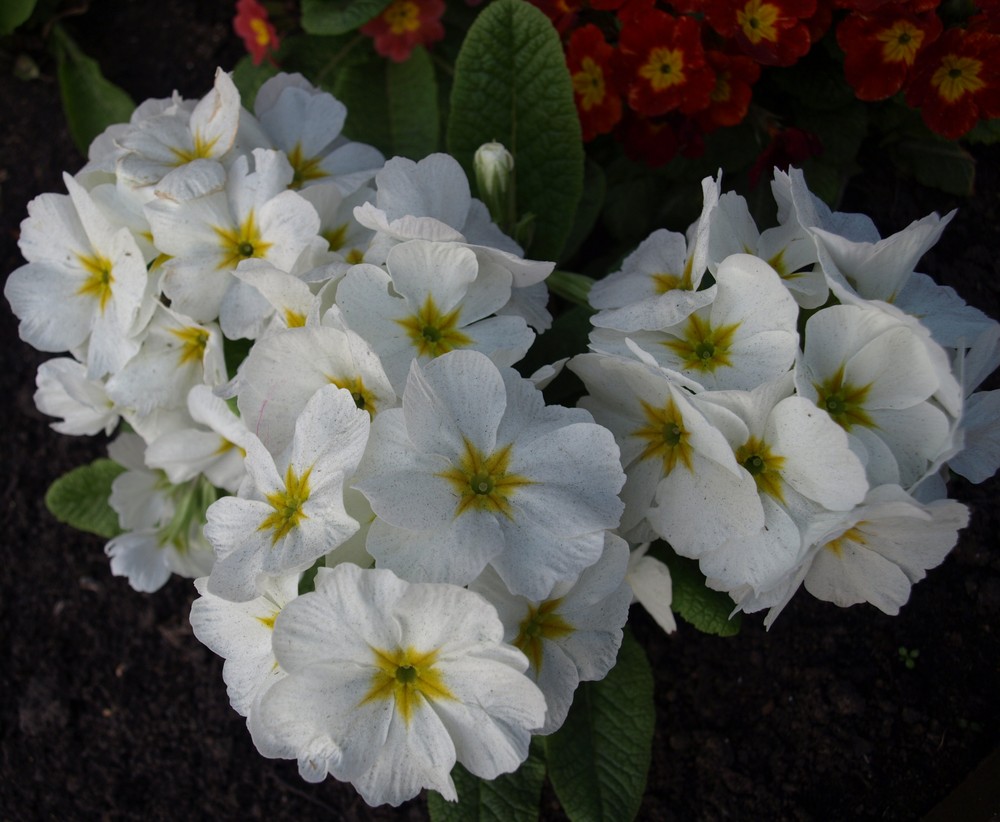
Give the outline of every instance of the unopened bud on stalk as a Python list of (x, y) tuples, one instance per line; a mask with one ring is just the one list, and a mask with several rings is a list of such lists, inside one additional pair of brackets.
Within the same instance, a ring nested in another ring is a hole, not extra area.
[(505, 232), (509, 232), (516, 221), (516, 210), (513, 174), (514, 166), (514, 156), (499, 142), (488, 142), (481, 145), (475, 153), (474, 166), (479, 195), (487, 206), (493, 219)]

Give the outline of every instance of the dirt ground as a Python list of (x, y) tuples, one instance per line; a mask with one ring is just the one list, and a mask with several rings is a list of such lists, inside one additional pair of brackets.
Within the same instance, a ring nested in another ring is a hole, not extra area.
[[(666, 638), (639, 612), (632, 621), (655, 670), (658, 719), (652, 767), (641, 820), (919, 819), (945, 800), (997, 746), (1000, 723), (1000, 562), (996, 479), (976, 487), (959, 480), (951, 493), (973, 509), (972, 524), (946, 562), (915, 587), (911, 601), (895, 619), (866, 606), (843, 610), (800, 593), (768, 634), (753, 617), (735, 639), (710, 638), (686, 627)], [(176, 578), (155, 595), (138, 594), (110, 572), (101, 541), (54, 523), (41, 502), (45, 489), (60, 474), (103, 453), (102, 441), (56, 435), (33, 405), (34, 373), (45, 357), (18, 341), (15, 318), (0, 305), (3, 487), (0, 576), (0, 820), (353, 819), (426, 819), (426, 805), (419, 799), (397, 809), (368, 809), (349, 785), (302, 783), (292, 762), (263, 760), (256, 752), (241, 719), (228, 705), (219, 659), (195, 640), (186, 621), (194, 587)], [(193, 98), (207, 91), (216, 65), (231, 67), (242, 51), (229, 30), (230, 3), (187, 0), (158, 5), (148, 0), (95, 0), (89, 13), (69, 22), (86, 52), (100, 56), (105, 73), (139, 100), (177, 90)], [(931, 211), (961, 210), (922, 268), (995, 317), (1000, 317), (1000, 151), (979, 149), (978, 195), (965, 202), (894, 177), (886, 161), (875, 153), (861, 158), (866, 170), (849, 193), (844, 208), (872, 213), (884, 235)], [(52, 63), (38, 41), (20, 39), (0, 60), (0, 269), (5, 275), (21, 263), (15, 240), (28, 200), (45, 191), (62, 191), (61, 172), (83, 164), (64, 128)], [(43, 75), (30, 83), (13, 78), (10, 61), (22, 51), (37, 60)], [(976, 810), (946, 810), (946, 819), (987, 820), (1000, 775), (993, 774), (993, 797)], [(920, 652), (913, 669), (905, 666), (899, 648)], [(543, 818), (564, 818), (550, 800)]]

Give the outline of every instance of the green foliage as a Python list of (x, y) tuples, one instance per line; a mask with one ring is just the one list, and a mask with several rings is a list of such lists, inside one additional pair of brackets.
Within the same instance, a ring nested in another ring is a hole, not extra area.
[(396, 63), (373, 55), (365, 61), (350, 61), (333, 73), (330, 79), (330, 87), (335, 96), (346, 105), (350, 113), (344, 132), (352, 139), (374, 145), (388, 157), (399, 155), (413, 159), (419, 159), (437, 150), (440, 141), (437, 86), (433, 64), (425, 49), (417, 47), (406, 62)]
[(582, 196), (578, 205), (573, 225), (565, 243), (560, 259), (569, 259), (579, 248), (592, 231), (599, 218), (606, 197), (607, 185), (605, 174), (601, 166), (588, 157), (585, 163)]
[(432, 822), (532, 822), (538, 819), (541, 791), (545, 776), (545, 765), (542, 754), (542, 747), (537, 737), (532, 742), (528, 757), (515, 772), (503, 775), (490, 782), (474, 776), (458, 764), (452, 773), (458, 796), (458, 802), (452, 803), (445, 800), (437, 792), (427, 792), (428, 806)]
[(638, 812), (646, 784), (655, 720), (652, 673), (642, 648), (626, 629), (616, 665), (602, 681), (582, 683), (576, 692), (567, 720), (559, 730), (544, 740), (550, 781), (565, 811), (573, 822), (634, 819)]
[(126, 470), (110, 459), (101, 458), (87, 465), (79, 467), (62, 476), (51, 485), (45, 496), (46, 507), (56, 519), (77, 529), (109, 538), (121, 533), (117, 514), (108, 503), (114, 479)]
[(232, 73), (232, 79), (240, 93), (241, 103), (244, 107), (251, 111), (258, 91), (263, 84), (278, 73), (278, 69), (266, 62), (259, 65), (254, 65), (251, 56), (245, 55), (237, 64)]
[(470, 29), (456, 61), (447, 136), (448, 149), (473, 180), (473, 154), (481, 144), (491, 141), (502, 142), (515, 158), (515, 181), (518, 215), (535, 215), (534, 232), (528, 255), (537, 259), (558, 259), (572, 228), (583, 188), (584, 155), (571, 82), (558, 34), (543, 13), (522, 0), (497, 0), (484, 9)]
[(980, 121), (963, 139), (970, 144), (986, 144), (990, 145), (1000, 142), (1000, 118)]
[(892, 156), (899, 169), (911, 175), (923, 185), (940, 189), (946, 192), (960, 196), (970, 196), (974, 193), (975, 175), (975, 159), (957, 143), (931, 135), (923, 139), (915, 138), (901, 139), (893, 148)]
[(104, 77), (97, 62), (83, 54), (71, 38), (60, 28), (56, 26), (53, 30), (53, 42), (57, 59), (57, 71), (63, 106), (71, 136), (82, 153), (86, 154), (90, 143), (110, 125), (128, 121), (136, 106), (127, 93)]
[(711, 590), (706, 585), (705, 578), (699, 569), (697, 561), (680, 557), (662, 543), (658, 542), (653, 545), (650, 553), (667, 564), (670, 570), (673, 590), (672, 609), (686, 621), (702, 632), (722, 636), (732, 636), (739, 632), (741, 624), (741, 613), (729, 618), (735, 603), (723, 592)]
[(0, 37), (9, 34), (29, 18), (36, 4), (36, 0), (3, 0), (0, 4)]
[(389, 4), (390, 0), (302, 0), (302, 8), (301, 25), (305, 31), (312, 34), (335, 35), (347, 33), (361, 26), (382, 12)]

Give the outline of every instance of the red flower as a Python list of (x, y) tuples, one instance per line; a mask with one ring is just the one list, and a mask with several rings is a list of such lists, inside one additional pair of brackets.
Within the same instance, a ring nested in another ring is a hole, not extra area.
[(776, 168), (786, 171), (792, 165), (797, 166), (810, 157), (820, 156), (824, 150), (823, 145), (816, 134), (792, 127), (787, 128), (775, 128), (771, 133), (771, 141), (758, 157), (749, 171), (749, 185), (755, 189), (762, 173), (771, 171)]
[(243, 39), (245, 47), (251, 56), (254, 65), (260, 65), (266, 57), (273, 64), (271, 53), (277, 50), (280, 41), (264, 7), (256, 0), (236, 0), (236, 15), (233, 21), (234, 32)]
[(692, 113), (708, 106), (711, 92), (715, 85), (714, 74), (706, 62), (700, 38), (700, 24), (691, 17), (676, 18), (659, 10), (651, 10), (626, 20), (621, 28), (619, 43), (623, 82), (627, 82), (628, 103), (632, 109), (645, 116), (655, 116), (677, 109), (685, 113)]
[(714, 70), (716, 75), (715, 86), (710, 95), (710, 105), (706, 110), (697, 113), (696, 118), (706, 133), (722, 126), (735, 126), (743, 120), (747, 112), (752, 96), (752, 86), (760, 76), (760, 65), (745, 55), (732, 55), (717, 51), (709, 50), (706, 54), (707, 61)]
[(574, 97), (581, 123), (584, 141), (589, 141), (598, 135), (610, 132), (622, 115), (621, 96), (612, 69), (613, 48), (607, 44), (599, 28), (591, 23), (574, 32), (567, 45), (567, 61), (574, 89)]
[(859, 99), (869, 101), (887, 99), (902, 88), (919, 51), (939, 37), (943, 24), (933, 11), (920, 15), (908, 14), (892, 9), (868, 15), (852, 14), (843, 20), (837, 29), (837, 41), (845, 53), (844, 68), (846, 77)]
[(744, 52), (761, 64), (787, 66), (792, 64), (808, 52), (812, 41), (807, 19), (816, 12), (817, 0), (715, 0), (707, 0), (705, 11), (707, 21), (721, 36), (733, 38)]
[(934, 131), (949, 139), (957, 139), (971, 129), (980, 118), (987, 119), (1000, 116), (1000, 36), (981, 31), (969, 32), (954, 27), (918, 56), (906, 94), (907, 104), (920, 108), (925, 123)]
[(397, 62), (406, 61), (416, 46), (428, 45), (444, 38), (444, 30), (440, 20), (445, 10), (444, 0), (394, 0), (377, 16), (359, 29), (363, 34), (373, 37), (375, 50), (381, 55)]
[(630, 159), (655, 167), (663, 166), (676, 156), (678, 149), (678, 138), (671, 124), (664, 121), (656, 122), (628, 111), (615, 134), (623, 145), (626, 154)]

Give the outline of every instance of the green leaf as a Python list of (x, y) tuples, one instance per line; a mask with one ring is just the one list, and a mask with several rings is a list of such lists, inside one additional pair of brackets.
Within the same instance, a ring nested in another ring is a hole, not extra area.
[(432, 822), (533, 822), (538, 819), (541, 791), (545, 776), (545, 767), (541, 746), (536, 736), (532, 743), (528, 758), (515, 773), (502, 775), (491, 781), (484, 780), (472, 775), (461, 765), (456, 765), (452, 775), (458, 796), (458, 803), (448, 802), (436, 792), (427, 792), (428, 808)]
[(582, 683), (575, 695), (572, 706), (564, 726), (544, 740), (550, 781), (569, 818), (575, 822), (632, 820), (638, 812), (646, 785), (655, 720), (652, 673), (642, 648), (626, 630), (617, 663), (603, 681)]
[(985, 144), (989, 145), (1000, 142), (1000, 118), (979, 121), (962, 139), (971, 144)]
[(390, 0), (302, 0), (301, 25), (305, 31), (312, 34), (335, 35), (349, 32), (361, 26), (382, 12), (389, 4)]
[(251, 56), (247, 55), (240, 59), (232, 73), (232, 79), (240, 93), (241, 105), (248, 110), (252, 111), (256, 95), (262, 85), (268, 80), (277, 75), (279, 70), (269, 63), (265, 62), (254, 66)]
[(0, 37), (9, 34), (29, 18), (36, 4), (36, 0), (4, 0), (0, 5)]
[(437, 150), (440, 140), (437, 88), (433, 64), (425, 49), (417, 47), (406, 62), (398, 63), (375, 57), (365, 62), (345, 65), (333, 76), (332, 87), (334, 95), (347, 106), (349, 114), (344, 131), (350, 138), (372, 144), (388, 156), (403, 156), (418, 160)]
[(924, 139), (902, 139), (893, 148), (892, 157), (898, 168), (914, 177), (921, 184), (960, 196), (967, 197), (973, 195), (975, 180), (975, 159), (957, 143), (940, 138), (930, 137)]
[(45, 496), (46, 507), (56, 519), (80, 530), (110, 538), (121, 533), (117, 514), (108, 504), (113, 480), (126, 470), (110, 459), (100, 458), (87, 465), (79, 467), (62, 476), (51, 485)]
[(90, 143), (110, 125), (128, 121), (135, 107), (134, 103), (126, 92), (103, 77), (97, 62), (83, 54), (69, 36), (57, 26), (53, 31), (58, 66), (57, 71), (63, 106), (71, 136), (82, 153), (86, 154)]
[(566, 260), (575, 253), (590, 234), (600, 215), (607, 189), (605, 174), (601, 166), (587, 157), (584, 172), (584, 178), (582, 194), (570, 233), (565, 243), (560, 259)]
[(448, 150), (461, 163), (471, 181), (474, 177), (472, 164), (475, 151), (483, 142), (500, 141), (513, 155), (518, 215), (535, 214), (534, 235), (527, 254), (537, 259), (557, 260), (571, 231), (583, 187), (584, 152), (571, 81), (558, 34), (542, 12), (522, 0), (496, 0), (483, 10), (469, 31), (456, 62), (447, 137)]
[(702, 632), (722, 636), (732, 636), (740, 631), (742, 614), (736, 614), (732, 619), (728, 618), (734, 607), (733, 601), (723, 592), (711, 590), (705, 585), (705, 577), (699, 569), (697, 561), (680, 557), (660, 542), (655, 542), (649, 552), (667, 564), (670, 570), (673, 591), (671, 608), (686, 621)]

